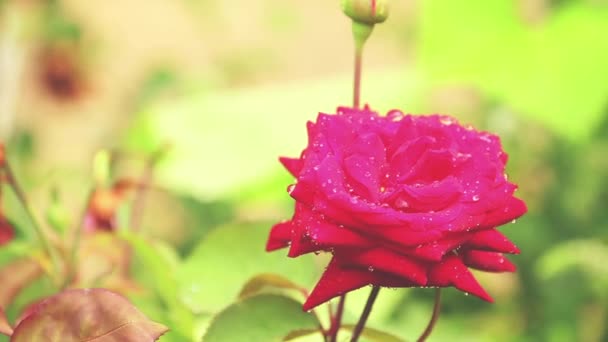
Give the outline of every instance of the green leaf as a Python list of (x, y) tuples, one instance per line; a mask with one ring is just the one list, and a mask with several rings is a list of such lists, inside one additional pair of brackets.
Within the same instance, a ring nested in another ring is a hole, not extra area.
[(317, 328), (313, 328), (315, 329), (299, 329), (291, 331), (290, 333), (285, 336), (283, 340), (286, 341), (290, 341), (295, 340), (299, 341), (303, 338), (312, 337), (310, 336), (319, 335), (322, 339), (322, 332)]
[(252, 277), (261, 273), (271, 273), (282, 274), (291, 281), (300, 286), (308, 288), (316, 279), (319, 272), (315, 265), (313, 256), (309, 255), (293, 259), (286, 257), (286, 250), (271, 253), (265, 252), (265, 245), (271, 225), (258, 225), (226, 226), (217, 228), (208, 235), (185, 261), (178, 271), (178, 280), (180, 288), (180, 296), (189, 307), (196, 313), (213, 313), (217, 312), (236, 299), (243, 285)]
[[(405, 342), (405, 340), (386, 332), (375, 329), (366, 326), (361, 335), (371, 342)], [(352, 334), (353, 330), (355, 329), (355, 325), (350, 324), (346, 324), (342, 326), (341, 330), (344, 330)]]
[(124, 298), (112, 292), (102, 289), (81, 289), (77, 290), (69, 290), (48, 298), (32, 308), (30, 312), (17, 326), (10, 342), (47, 341), (51, 342), (90, 341), (122, 341), (133, 342), (138, 341), (147, 342), (156, 340), (169, 329), (163, 325), (150, 321)]
[(313, 314), (303, 312), (301, 304), (287, 297), (275, 295), (260, 295), (245, 299), (230, 306), (216, 316), (209, 327), (203, 339), (204, 342), (246, 341), (251, 342), (263, 342), (282, 341), (291, 331), (303, 329), (313, 329), (319, 326), (319, 322)]
[[(152, 286), (156, 291), (164, 300), (169, 302), (174, 301), (177, 293), (177, 285), (174, 271), (178, 264), (161, 253), (163, 249), (158, 242), (149, 241), (129, 231), (124, 230), (119, 233), (120, 237), (126, 240), (134, 250), (136, 258), (140, 265), (140, 268), (150, 280), (157, 279), (162, 279), (162, 281), (151, 282)], [(133, 272), (138, 273), (137, 269)]]
[[(155, 293), (159, 297), (163, 310), (163, 316), (171, 322), (172, 331), (165, 336), (165, 339), (178, 332), (183, 336), (191, 336), (194, 328), (194, 321), (193, 316), (190, 311), (178, 298), (178, 286), (175, 271), (179, 265), (179, 261), (171, 247), (164, 244), (159, 241), (149, 241), (140, 236), (128, 231), (124, 230), (119, 233), (122, 238), (129, 242), (134, 252), (135, 259), (134, 261), (137, 266), (133, 268), (134, 275), (141, 283), (150, 284)], [(142, 300), (146, 300), (151, 302), (150, 298), (142, 298)]]
[[(373, 342), (405, 342), (405, 340), (398, 337), (389, 333), (372, 328), (366, 327), (361, 334), (362, 341)], [(300, 330), (295, 330), (289, 333), (285, 338), (286, 341), (288, 341), (319, 334), (319, 329), (302, 329)], [(355, 328), (355, 325), (351, 324), (343, 324), (340, 330), (342, 333), (342, 337), (346, 335), (350, 336)]]
[(272, 288), (288, 290), (294, 290), (302, 294), (306, 297), (308, 296), (307, 290), (298, 285), (286, 278), (282, 276), (274, 274), (269, 274), (267, 273), (258, 275), (249, 280), (243, 287), (239, 295), (239, 299), (243, 299), (259, 293), (265, 288)]
[(6, 315), (3, 308), (0, 305), (0, 334), (3, 334), (8, 336), (12, 335), (13, 331), (13, 330), (9, 323)]

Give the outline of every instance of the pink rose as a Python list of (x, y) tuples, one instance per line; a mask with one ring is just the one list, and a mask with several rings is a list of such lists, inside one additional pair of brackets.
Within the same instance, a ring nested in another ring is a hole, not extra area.
[(289, 246), (289, 256), (293, 257), (312, 252), (330, 252), (334, 257), (304, 305), (304, 309), (308, 310), (337, 296), (367, 285), (394, 287), (454, 287), (488, 301), (493, 301), (470, 272), (469, 268), (495, 272), (515, 271), (515, 266), (504, 257), (502, 253), (519, 254), (519, 249), (495, 228), (523, 215), (527, 210), (524, 202), (513, 196), (516, 186), (508, 181), (505, 173), (506, 155), (497, 136), (462, 126), (453, 118), (441, 115), (423, 116), (404, 115), (394, 110), (384, 117), (368, 109), (339, 108), (336, 115), (319, 114), (316, 123), (308, 122), (308, 145), (297, 159), (281, 158), (281, 162), (296, 179), (296, 184), (289, 187), (288, 192), (296, 201), (294, 214), (291, 220), (277, 224), (272, 228), (267, 245), (268, 252)]

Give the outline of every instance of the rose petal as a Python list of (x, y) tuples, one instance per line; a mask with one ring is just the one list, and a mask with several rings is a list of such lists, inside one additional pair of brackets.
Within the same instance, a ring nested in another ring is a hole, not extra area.
[(466, 234), (460, 234), (462, 235), (455, 236), (451, 238), (442, 238), (432, 242), (420, 245), (414, 248), (406, 250), (405, 253), (422, 260), (435, 261), (439, 261), (449, 252), (462, 245), (467, 239)]
[(409, 167), (410, 172), (406, 176), (402, 176), (398, 181), (409, 183), (428, 183), (441, 180), (450, 175), (453, 169), (452, 154), (446, 150), (439, 150), (427, 149), (415, 163)]
[(476, 280), (472, 274), (464, 264), (459, 257), (455, 255), (452, 255), (447, 257), (440, 263), (433, 267), (428, 276), (428, 286), (439, 286), (444, 287), (449, 286), (453, 286), (466, 293), (470, 293), (480, 298), (489, 302), (493, 302), (493, 300)]
[(527, 207), (525, 203), (521, 200), (514, 197), (510, 197), (506, 204), (502, 207), (490, 212), (485, 215), (482, 225), (484, 227), (494, 227), (502, 225), (516, 219), (520, 217), (527, 212)]
[(303, 165), (302, 161), (298, 158), (280, 157), (279, 160), (283, 166), (287, 169), (289, 173), (295, 177), (297, 177), (301, 170)]
[(290, 257), (295, 257), (303, 254), (328, 249), (344, 247), (370, 247), (370, 240), (365, 238), (343, 226), (336, 225), (317, 212), (313, 212), (308, 206), (297, 203), (294, 217), (291, 222), (291, 233), (292, 242), (289, 254)]
[(463, 251), (463, 257), (464, 263), (468, 266), (479, 270), (491, 272), (516, 272), (516, 266), (512, 263), (501, 253), (473, 250)]
[(327, 268), (303, 305), (304, 311), (309, 311), (317, 306), (345, 293), (352, 291), (367, 285), (373, 284), (378, 286), (397, 287), (410, 287), (415, 285), (412, 283), (397, 277), (378, 271), (363, 270), (347, 268), (340, 264), (335, 257), (329, 264)]
[(520, 252), (519, 248), (516, 246), (502, 234), (495, 229), (486, 229), (474, 233), (471, 239), (467, 242), (467, 246), (471, 247), (475, 249), (499, 252), (513, 254), (519, 254)]
[(266, 245), (266, 251), (272, 251), (283, 248), (289, 246), (291, 239), (292, 221), (286, 221), (274, 225), (271, 229), (270, 235)]
[(403, 185), (386, 200), (391, 202), (395, 208), (408, 212), (422, 212), (441, 211), (456, 200), (460, 195), (461, 191), (461, 187), (456, 178), (449, 176), (444, 179), (427, 185), (416, 186), (410, 185)]
[(402, 277), (420, 286), (425, 285), (427, 281), (426, 270), (425, 265), (406, 256), (398, 254), (383, 248), (376, 248), (361, 252), (352, 253), (344, 258), (344, 263), (356, 265), (364, 269), (381, 271)]
[(437, 231), (413, 231), (405, 228), (398, 227), (396, 228), (383, 228), (381, 232), (379, 228), (377, 232), (379, 237), (392, 244), (396, 244), (403, 247), (415, 246), (436, 241), (442, 236), (441, 232)]
[(420, 158), (424, 155), (425, 151), (429, 149), (433, 141), (430, 137), (423, 136), (423, 137), (414, 138), (413, 140), (405, 140), (402, 146), (400, 146), (390, 158), (389, 162), (391, 172), (389, 178), (398, 182), (403, 182), (403, 180), (411, 177), (413, 173), (413, 167)]

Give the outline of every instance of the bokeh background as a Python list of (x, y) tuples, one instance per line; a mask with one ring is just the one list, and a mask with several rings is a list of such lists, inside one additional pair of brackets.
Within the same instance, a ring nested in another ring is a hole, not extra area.
[[(153, 186), (146, 201), (142, 232), (162, 246), (162, 260), (148, 259), (147, 270), (136, 271), (139, 282), (149, 289), (131, 296), (147, 315), (173, 328), (166, 341), (198, 340), (213, 314), (230, 304), (247, 279), (260, 272), (278, 272), (310, 287), (324, 267), (322, 256), (291, 260), (280, 252), (269, 255), (262, 252), (271, 223), (291, 217), (292, 203), (285, 190), (292, 180), (276, 161), (279, 155), (296, 156), (305, 144), (305, 120), (351, 102), (352, 44), (349, 21), (341, 13), (338, 0), (285, 1), (281, 0), (127, 0), (115, 1), (49, 0), (0, 0), (0, 133), (36, 207), (42, 213), (60, 198), (62, 206), (76, 218), (92, 183), (92, 159), (103, 148), (114, 152), (113, 177), (140, 177), (146, 157), (166, 145), (168, 152), (155, 168)], [(381, 112), (400, 107), (404, 112), (452, 114), (462, 122), (499, 134), (510, 157), (509, 177), (520, 186), (518, 193), (529, 204), (529, 214), (502, 229), (523, 251), (512, 259), (519, 269), (515, 274), (479, 274), (480, 281), (497, 300), (493, 306), (454, 290), (444, 291), (443, 314), (430, 341), (606, 341), (608, 337), (608, 0), (394, 0), (388, 22), (377, 26), (366, 48), (362, 100)], [(383, 291), (369, 325), (411, 339), (419, 334), (430, 316), (433, 292), (425, 289)], [(353, 323), (358, 317), (368, 290), (350, 296), (346, 319)], [(30, 293), (44, 289), (39, 283)], [(32, 238), (22, 232), (19, 239)]]

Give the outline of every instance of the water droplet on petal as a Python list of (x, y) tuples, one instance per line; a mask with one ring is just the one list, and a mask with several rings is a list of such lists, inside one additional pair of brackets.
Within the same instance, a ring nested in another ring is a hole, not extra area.
[(448, 126), (454, 124), (455, 122), (455, 120), (453, 118), (445, 116), (444, 116), (440, 118), (440, 122), (443, 124)]
[(395, 202), (395, 205), (398, 209), (402, 209), (409, 208), (409, 204), (406, 200), (402, 198), (398, 198)]
[(374, 271), (374, 267), (373, 266), (369, 266), (368, 269), (369, 272), (373, 272)]
[(480, 199), (479, 195), (474, 195), (472, 198), (473, 201), (476, 202), (480, 200)]

